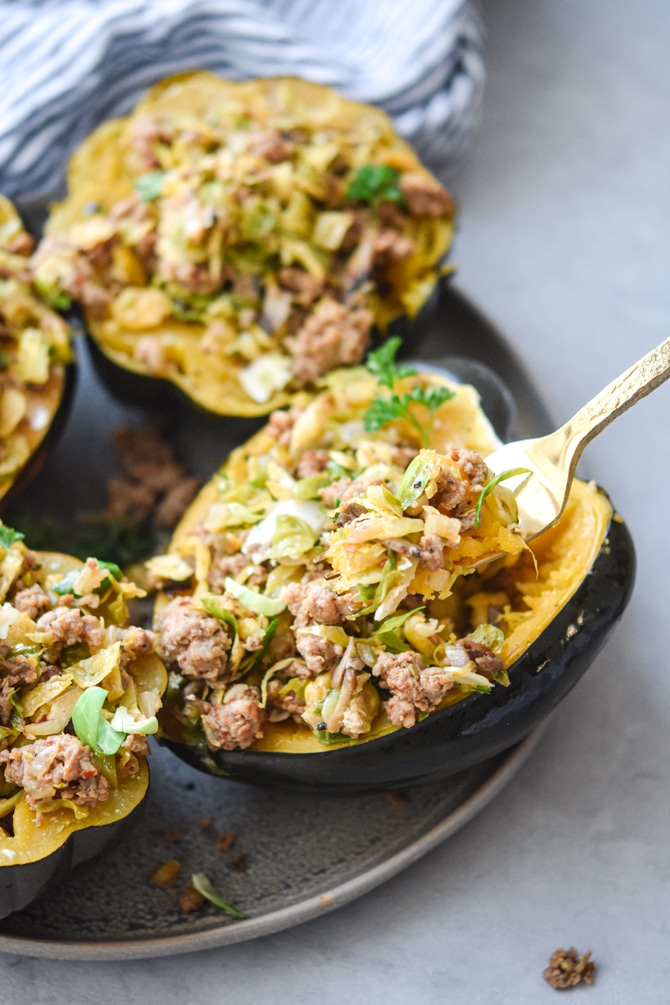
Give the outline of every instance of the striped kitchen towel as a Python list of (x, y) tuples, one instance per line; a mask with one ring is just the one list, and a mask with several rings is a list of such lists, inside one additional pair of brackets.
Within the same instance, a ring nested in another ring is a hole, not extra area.
[(0, 191), (11, 197), (57, 193), (62, 190), (64, 166), (74, 147), (103, 119), (127, 113), (151, 84), (174, 72), (206, 68), (234, 80), (256, 76), (295, 75), (332, 86), (348, 97), (380, 105), (393, 116), (398, 131), (413, 143), (427, 164), (444, 178), (461, 158), (477, 126), (484, 78), (481, 19), (472, 0), (289, 0), (0, 0)]

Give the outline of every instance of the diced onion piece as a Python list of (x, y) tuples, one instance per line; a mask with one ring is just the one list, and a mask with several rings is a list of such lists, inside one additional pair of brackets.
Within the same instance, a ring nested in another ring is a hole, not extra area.
[(240, 372), (239, 378), (245, 392), (253, 400), (258, 403), (264, 403), (270, 400), (274, 393), (284, 388), (290, 379), (292, 368), (292, 362), (288, 357), (278, 353), (268, 353), (255, 360)]
[(19, 621), (21, 616), (19, 611), (15, 609), (10, 603), (4, 603), (0, 609), (0, 639), (5, 640), (12, 625)]

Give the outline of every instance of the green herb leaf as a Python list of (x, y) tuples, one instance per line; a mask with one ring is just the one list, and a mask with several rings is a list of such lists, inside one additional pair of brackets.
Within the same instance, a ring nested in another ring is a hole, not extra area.
[(99, 567), (109, 572), (111, 577), (118, 581), (122, 581), (123, 575), (121, 568), (115, 563), (102, 560), (98, 560)]
[(397, 380), (415, 375), (416, 371), (396, 364), (395, 358), (402, 341), (397, 335), (388, 339), (376, 350), (369, 355), (366, 365), (369, 371), (376, 376), (380, 385), (390, 390), (391, 394), (376, 394), (364, 416), (364, 426), (367, 431), (376, 431), (388, 423), (398, 419), (407, 419), (413, 424), (419, 433), (424, 444), (428, 442), (427, 432), (410, 409), (412, 402), (425, 406), (432, 416), (441, 404), (453, 397), (453, 392), (445, 387), (423, 387), (419, 385), (413, 387), (409, 393), (398, 395), (393, 389)]
[(383, 397), (378, 395), (374, 398), (364, 417), (364, 428), (368, 431), (376, 431), (386, 424), (397, 419), (405, 419), (411, 422), (420, 434), (422, 443), (427, 446), (429, 438), (427, 431), (410, 409), (413, 402), (427, 407), (432, 417), (441, 404), (453, 397), (453, 392), (446, 388), (429, 388), (415, 387), (407, 394), (400, 396), (394, 392)]
[(235, 907), (224, 900), (217, 891), (204, 873), (197, 873), (192, 875), (191, 882), (196, 891), (207, 900), (231, 916), (238, 919), (244, 919), (248, 916)]
[(161, 195), (166, 174), (166, 171), (151, 171), (137, 178), (134, 183), (134, 187), (143, 201), (152, 201), (156, 199)]
[(23, 540), (25, 535), (3, 524), (0, 524), (0, 544), (4, 549), (8, 551), (14, 543)]
[(444, 402), (454, 397), (454, 392), (445, 387), (434, 387), (426, 388), (419, 386), (415, 386), (410, 392), (408, 397), (412, 401), (419, 403), (428, 408), (432, 416)]
[(351, 200), (372, 203), (384, 201), (403, 202), (405, 197), (398, 183), (400, 171), (387, 165), (367, 164), (359, 168), (352, 179), (347, 192), (347, 198)]
[(509, 469), (500, 473), (484, 486), (480, 493), (475, 510), (474, 526), (476, 529), (479, 525), (482, 505), (485, 499), (495, 487), (503, 481), (523, 474), (532, 475), (532, 470), (520, 466), (519, 468)]
[(402, 339), (398, 336), (393, 336), (388, 338), (375, 350), (369, 353), (366, 363), (366, 368), (377, 378), (379, 383), (392, 390), (395, 382), (405, 377), (415, 375), (417, 371), (396, 363), (396, 356), (402, 344)]

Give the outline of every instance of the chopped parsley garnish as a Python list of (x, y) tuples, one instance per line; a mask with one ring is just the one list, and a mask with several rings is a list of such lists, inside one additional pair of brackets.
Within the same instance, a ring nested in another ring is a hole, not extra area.
[(3, 524), (0, 524), (0, 546), (6, 550), (9, 550), (13, 544), (24, 539), (24, 534), (13, 529)]
[(166, 175), (166, 171), (152, 171), (138, 177), (134, 183), (134, 187), (142, 200), (146, 202), (153, 201), (159, 197), (162, 193), (163, 186)]
[(432, 417), (439, 406), (453, 397), (453, 392), (447, 388), (424, 388), (416, 386), (408, 393), (400, 395), (393, 392), (383, 397), (378, 395), (374, 398), (364, 417), (364, 426), (367, 431), (374, 431), (397, 419), (405, 419), (412, 423), (420, 435), (422, 443), (427, 447), (429, 440), (428, 431), (411, 410), (411, 405), (415, 403), (425, 406), (429, 411)]
[(405, 419), (412, 423), (419, 433), (424, 447), (429, 443), (428, 432), (411, 409), (412, 403), (426, 406), (432, 417), (441, 404), (453, 397), (453, 392), (445, 387), (422, 387), (418, 385), (412, 388), (410, 392), (400, 395), (393, 390), (396, 382), (406, 377), (416, 375), (416, 370), (397, 364), (395, 358), (402, 341), (397, 335), (388, 339), (376, 350), (369, 354), (366, 366), (369, 371), (376, 376), (381, 387), (389, 389), (390, 393), (383, 394), (378, 391), (372, 401), (364, 417), (364, 426), (367, 431), (375, 431), (397, 419)]
[(358, 169), (350, 183), (347, 193), (347, 198), (353, 201), (373, 203), (385, 201), (398, 203), (404, 201), (404, 195), (398, 183), (400, 171), (387, 165), (367, 164)]
[(377, 377), (378, 383), (392, 390), (395, 382), (405, 377), (416, 375), (416, 370), (400, 365), (396, 361), (396, 356), (403, 340), (398, 336), (393, 336), (388, 338), (375, 350), (369, 353), (366, 363), (366, 367), (373, 375)]

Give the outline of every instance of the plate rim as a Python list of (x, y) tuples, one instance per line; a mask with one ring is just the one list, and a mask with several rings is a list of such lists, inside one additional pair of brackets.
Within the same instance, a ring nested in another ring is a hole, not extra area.
[(79, 961), (103, 961), (145, 959), (208, 950), (262, 937), (299, 925), (345, 905), (374, 889), (419, 860), (470, 821), (494, 799), (511, 780), (534, 751), (551, 716), (503, 755), (504, 759), (475, 791), (437, 824), (393, 855), (356, 876), (293, 905), (235, 923), (225, 922), (207, 931), (130, 940), (78, 941), (63, 942), (53, 939), (0, 935), (0, 951), (22, 956)]

